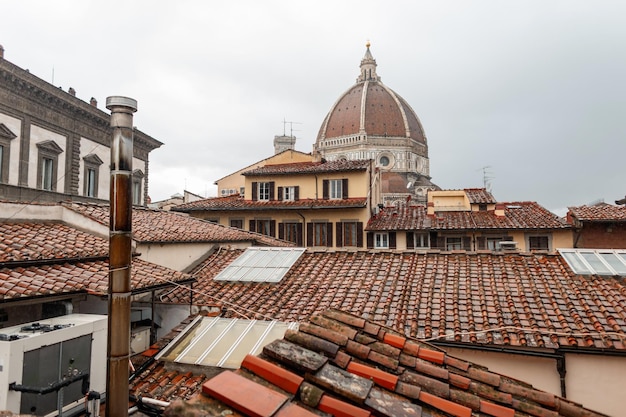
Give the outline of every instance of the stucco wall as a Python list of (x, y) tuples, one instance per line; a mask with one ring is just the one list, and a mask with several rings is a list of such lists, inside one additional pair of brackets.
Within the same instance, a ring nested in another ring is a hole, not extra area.
[(323, 199), (323, 180), (344, 179), (348, 178), (348, 198), (362, 198), (369, 195), (369, 173), (366, 171), (354, 171), (352, 172), (344, 172), (322, 173), (317, 175), (274, 175), (246, 177), (245, 184), (245, 190), (246, 200), (250, 200), (252, 195), (252, 182), (274, 182), (276, 187), (295, 186), (299, 186), (299, 199)]
[[(565, 376), (566, 398), (581, 404), (586, 408), (612, 416), (619, 417), (626, 417), (626, 398), (624, 394), (624, 380), (626, 373), (626, 357), (616, 357), (596, 355), (565, 354), (566, 378)], [(445, 348), (446, 352), (453, 356), (488, 367), (491, 371), (512, 377), (531, 384), (534, 388), (546, 391), (561, 396), (560, 377), (557, 368), (556, 359), (544, 358), (513, 354), (481, 351), (470, 349)]]
[(568, 229), (566, 230), (554, 231), (553, 234), (552, 249), (554, 250), (558, 248), (573, 248), (573, 234), (572, 230)]
[(609, 356), (566, 354), (566, 375), (567, 397), (582, 404), (588, 408), (602, 412), (610, 416), (621, 417), (626, 417), (626, 357), (613, 357)]
[(216, 181), (218, 197), (223, 196), (222, 190), (228, 190), (233, 189), (239, 191), (240, 187), (245, 187), (245, 177), (241, 173), (254, 168), (275, 164), (283, 164), (301, 162), (309, 162), (313, 160), (311, 154), (307, 154), (296, 151), (289, 150), (260, 161), (233, 173)]
[(428, 203), (432, 203), (436, 211), (459, 211), (470, 210), (471, 207), (465, 191), (461, 190), (442, 190), (440, 191), (432, 191), (428, 193)]
[(189, 243), (167, 244), (147, 244), (143, 243), (138, 245), (137, 250), (141, 254), (140, 258), (149, 262), (179, 271), (182, 271), (189, 267), (213, 249), (214, 245), (210, 243)]

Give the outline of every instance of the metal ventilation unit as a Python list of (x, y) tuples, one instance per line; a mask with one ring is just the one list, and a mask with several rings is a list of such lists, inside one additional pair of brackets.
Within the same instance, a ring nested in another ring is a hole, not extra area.
[(88, 392), (104, 394), (106, 387), (106, 367), (107, 317), (102, 315), (71, 314), (36, 322), (0, 329), (0, 410), (7, 410), (17, 414), (31, 414), (41, 416), (54, 416), (71, 415), (85, 410), (85, 397)]

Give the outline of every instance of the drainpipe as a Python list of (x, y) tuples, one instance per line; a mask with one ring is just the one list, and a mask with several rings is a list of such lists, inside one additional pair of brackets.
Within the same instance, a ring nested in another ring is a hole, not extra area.
[(315, 200), (318, 200), (318, 178), (316, 174), (314, 174), (315, 182)]
[(133, 144), (133, 114), (137, 109), (137, 103), (134, 99), (118, 96), (112, 96), (106, 98), (106, 106), (111, 112), (110, 124), (113, 129), (111, 149), (110, 184), (109, 281), (108, 294), (108, 319), (106, 405), (105, 415), (111, 417), (123, 417), (128, 416), (130, 341), (131, 266), (132, 222), (132, 166)]
[(303, 247), (307, 248), (307, 233), (306, 228), (307, 230), (306, 220), (304, 216), (300, 212), (296, 212), (296, 214), (297, 214), (302, 218), (303, 222), (302, 236), (303, 240)]
[(565, 377), (566, 373), (565, 356), (563, 355), (556, 359), (557, 360), (556, 364), (560, 379), (561, 395), (563, 398), (567, 398), (566, 391), (566, 386)]

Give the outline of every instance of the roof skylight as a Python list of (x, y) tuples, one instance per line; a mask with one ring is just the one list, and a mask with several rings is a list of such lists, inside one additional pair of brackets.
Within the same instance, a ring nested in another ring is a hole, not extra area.
[(561, 254), (575, 273), (583, 275), (589, 275), (593, 274), (602, 275), (615, 275), (626, 276), (626, 250), (598, 249), (558, 249)]
[(259, 282), (264, 282), (275, 283), (280, 282), (287, 272), (300, 257), (305, 250), (304, 248), (266, 248), (253, 247), (249, 248), (214, 278), (215, 281)]
[(274, 340), (283, 338), (287, 329), (297, 330), (297, 323), (288, 323), (276, 321), (262, 321), (199, 316), (173, 340), (165, 350), (157, 355), (157, 359), (175, 362), (233, 369), (238, 369), (246, 354), (258, 355), (266, 345)]

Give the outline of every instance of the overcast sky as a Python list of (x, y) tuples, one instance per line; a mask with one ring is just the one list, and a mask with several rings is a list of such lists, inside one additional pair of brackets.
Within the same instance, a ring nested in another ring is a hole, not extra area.
[(599, 199), (612, 203), (626, 195), (626, 1), (501, 1), (257, 1), (118, 1), (6, 0), (2, 2), (0, 41), (8, 60), (62, 89), (75, 88), (77, 97), (87, 101), (94, 96), (104, 111), (107, 96), (124, 94), (139, 101), (133, 124), (165, 145), (150, 154), (150, 196), (154, 202), (187, 190), (205, 196), (216, 195), (215, 180), (273, 154), (273, 135), (283, 134), (284, 120), (293, 123), (297, 151), (310, 152), (323, 119), (339, 96), (355, 83), (368, 39), (383, 82), (406, 100), (419, 116), (427, 134), (432, 180), (444, 189), (482, 187), (486, 176), (498, 201), (536, 201), (560, 215), (567, 206), (588, 204)]

